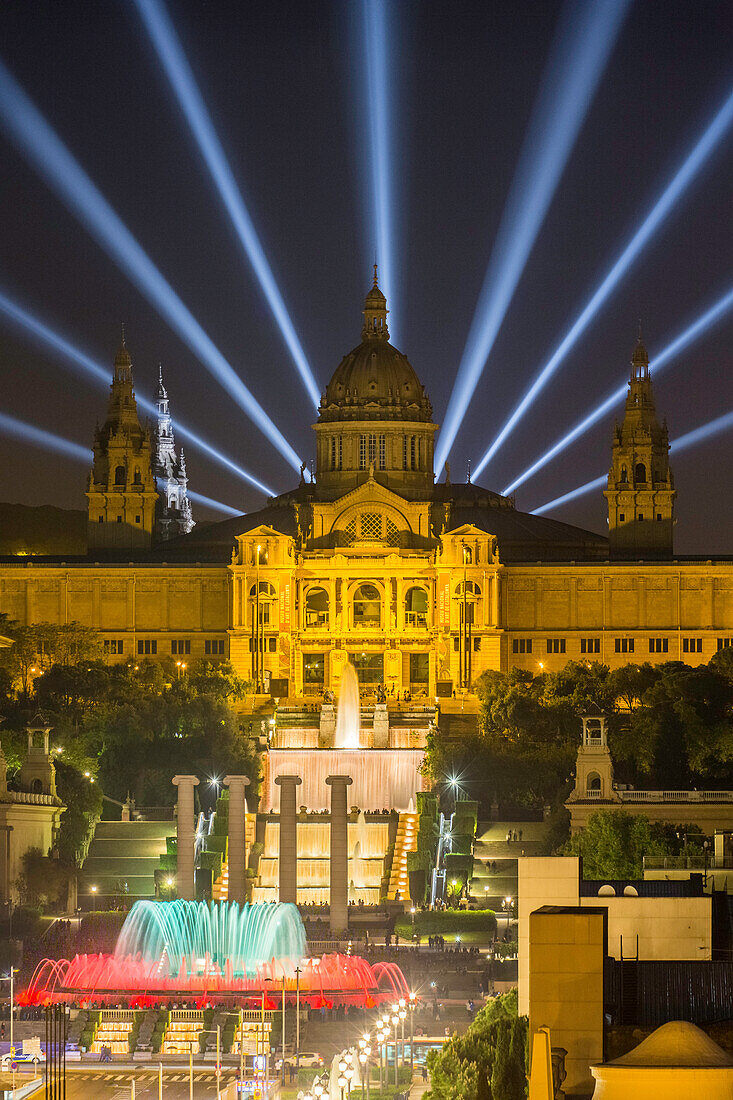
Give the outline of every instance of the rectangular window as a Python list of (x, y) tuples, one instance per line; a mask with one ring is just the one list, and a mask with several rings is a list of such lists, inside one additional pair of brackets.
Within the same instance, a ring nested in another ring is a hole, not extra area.
[(634, 653), (634, 638), (615, 638), (615, 653)]
[(657, 521), (662, 521), (662, 514), (658, 513), (656, 516)]
[(120, 524), (122, 523), (122, 517), (123, 516), (119, 515), (116, 518), (116, 522)]
[(141, 520), (141, 516), (136, 514), (135, 521), (138, 524), (140, 524)]
[(683, 653), (702, 653), (702, 638), (683, 638), (682, 643)]
[(518, 654), (532, 654), (532, 639), (523, 639), (513, 639), (513, 653)]
[(224, 655), (224, 640), (214, 639), (205, 639), (205, 655)]
[(403, 438), (403, 467), (406, 471), (408, 468), (408, 440), (406, 434)]
[(137, 649), (138, 655), (157, 655), (157, 640), (149, 639), (143, 639), (137, 641)]
[(98, 522), (101, 523), (105, 522), (104, 521), (103, 516), (100, 515), (98, 518)]
[(624, 522), (625, 520), (625, 515), (624, 513), (620, 513), (619, 516), (619, 520), (620, 522)]
[(668, 653), (668, 638), (649, 638), (649, 653)]
[(460, 652), (460, 637), (456, 634), (453, 639), (453, 647), (455, 652)]
[(410, 469), (414, 471), (417, 469), (417, 443), (416, 436), (410, 436)]
[(104, 650), (106, 654), (121, 655), (124, 653), (124, 640), (121, 639), (104, 640)]
[(580, 648), (581, 654), (589, 654), (600, 653), (600, 638), (582, 638), (580, 641)]
[(548, 654), (564, 654), (566, 651), (566, 643), (565, 639), (546, 639), (546, 650)]
[(473, 648), (474, 652), (480, 651), (481, 645), (481, 637), (473, 637)]
[(639, 521), (643, 521), (644, 517), (643, 514), (639, 513), (638, 515), (638, 519)]
[(386, 434), (379, 434), (379, 470), (386, 470)]
[(363, 470), (367, 468), (367, 435), (361, 434), (359, 438), (359, 469)]
[(277, 650), (277, 637), (271, 637), (267, 639), (267, 648), (270, 653), (275, 653)]
[(337, 439), (337, 449), (336, 460), (337, 464), (336, 469), (341, 470), (342, 469), (343, 449), (343, 437), (340, 435)]
[(720, 651), (721, 649), (728, 648), (733, 644), (733, 639), (729, 638), (717, 638), (717, 650)]
[(191, 644), (190, 639), (171, 640), (171, 651), (172, 655), (179, 655), (190, 654), (191, 650)]

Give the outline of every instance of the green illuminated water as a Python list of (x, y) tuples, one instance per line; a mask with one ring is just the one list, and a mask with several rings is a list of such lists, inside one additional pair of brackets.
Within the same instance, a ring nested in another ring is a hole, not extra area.
[(258, 967), (275, 959), (297, 967), (306, 952), (306, 936), (296, 905), (276, 903), (239, 904), (223, 902), (211, 903), (178, 900), (170, 902), (137, 901), (133, 906), (118, 937), (115, 953), (117, 957), (140, 956), (150, 962), (160, 960), (162, 969), (175, 976), (185, 969), (189, 974), (216, 967), (223, 971), (230, 968), (234, 975), (255, 975)]

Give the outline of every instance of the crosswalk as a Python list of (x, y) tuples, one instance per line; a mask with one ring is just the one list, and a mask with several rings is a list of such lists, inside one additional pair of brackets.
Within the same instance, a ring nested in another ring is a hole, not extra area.
[[(141, 1083), (158, 1081), (158, 1073), (145, 1072), (141, 1073), (137, 1072), (124, 1074), (91, 1072), (73, 1072), (73, 1080), (82, 1082), (93, 1080), (116, 1084), (125, 1082), (129, 1083), (132, 1075), (136, 1081)], [(188, 1072), (164, 1073), (164, 1082), (177, 1083), (190, 1080)], [(216, 1072), (201, 1072), (194, 1071), (194, 1081), (201, 1083), (216, 1083)], [(224, 1082), (226, 1075), (223, 1071), (221, 1080)]]

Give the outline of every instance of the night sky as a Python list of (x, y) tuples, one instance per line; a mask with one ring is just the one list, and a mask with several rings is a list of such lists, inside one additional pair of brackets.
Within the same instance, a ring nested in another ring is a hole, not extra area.
[[(321, 389), (345, 353), (358, 343), (376, 243), (368, 205), (366, 132), (359, 110), (365, 80), (355, 3), (169, 1), (168, 6)], [(4, 0), (0, 14), (0, 56), (303, 459), (314, 456), (313, 410), (132, 3), (109, 0)], [(390, 73), (397, 142), (392, 178), (398, 213), (394, 249), (399, 288), (398, 341), (428, 389), (438, 424), (445, 411), (561, 6), (550, 2), (395, 2)], [(464, 480), (467, 459), (478, 460), (668, 180), (733, 87), (731, 6), (726, 0), (636, 0), (622, 30), (515, 295), (451, 456), (452, 481)], [(110, 369), (124, 321), (138, 390), (152, 395), (161, 360), (175, 415), (280, 492), (297, 482), (295, 474), (1, 132), (0, 286)], [(480, 480), (498, 491), (625, 378), (640, 316), (651, 357), (731, 286), (733, 142), (731, 131)], [(106, 410), (106, 391), (28, 341), (0, 317), (0, 410), (87, 445)], [(673, 459), (678, 496), (676, 550), (701, 554), (733, 552), (732, 431)], [(654, 388), (673, 438), (733, 408), (732, 313), (667, 367)], [(0, 438), (0, 500), (84, 508), (85, 471), (79, 464)], [(610, 461), (610, 418), (517, 490), (517, 506), (528, 510), (606, 471)], [(190, 487), (245, 511), (264, 504), (262, 495), (187, 447)], [(551, 514), (565, 521), (605, 531), (605, 503), (599, 491)], [(219, 518), (196, 507), (199, 520)]]

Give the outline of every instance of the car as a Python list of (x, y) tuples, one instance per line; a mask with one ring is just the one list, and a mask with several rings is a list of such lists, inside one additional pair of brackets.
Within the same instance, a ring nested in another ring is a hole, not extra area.
[[(323, 1057), (319, 1054), (314, 1052), (303, 1052), (301, 1051), (299, 1055), (299, 1066), (302, 1068), (310, 1068), (317, 1069), (323, 1067), (324, 1063)], [(295, 1053), (287, 1054), (286, 1061), (286, 1065), (290, 1065), (294, 1066), (296, 1061)], [(274, 1066), (276, 1070), (282, 1069), (282, 1058), (279, 1056)]]
[(2, 1056), (0, 1060), (0, 1068), (7, 1073), (14, 1066), (32, 1065), (35, 1066), (40, 1063), (45, 1063), (45, 1054), (39, 1050), (32, 1050), (34, 1051), (23, 1053), (16, 1053), (13, 1057), (9, 1053)]

